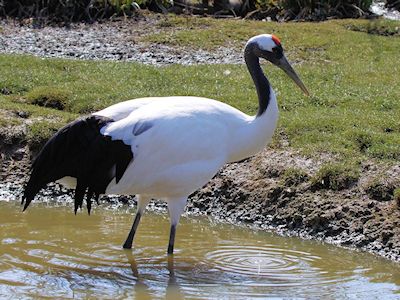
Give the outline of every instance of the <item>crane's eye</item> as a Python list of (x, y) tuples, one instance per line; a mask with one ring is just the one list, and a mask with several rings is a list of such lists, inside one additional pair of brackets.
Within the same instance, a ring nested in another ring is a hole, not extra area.
[(274, 47), (272, 50), (276, 58), (279, 59), (283, 57), (283, 49), (281, 45), (277, 45), (279, 46)]

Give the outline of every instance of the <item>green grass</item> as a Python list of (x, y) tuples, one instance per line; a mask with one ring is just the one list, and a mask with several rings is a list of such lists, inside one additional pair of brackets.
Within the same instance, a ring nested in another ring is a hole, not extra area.
[(345, 189), (350, 187), (357, 182), (360, 176), (357, 166), (353, 164), (354, 165), (346, 163), (327, 163), (322, 166), (311, 180), (312, 186), (316, 189), (323, 189), (340, 190)]
[(346, 24), (347, 28), (352, 30), (357, 31), (386, 36), (400, 36), (400, 29), (399, 22), (394, 20), (383, 20), (379, 19), (372, 22), (367, 20), (361, 21), (360, 20), (356, 22), (349, 21), (347, 25)]
[[(339, 20), (317, 23), (278, 23), (198, 18), (189, 18), (170, 16), (160, 22), (158, 26), (165, 28), (163, 32), (143, 37), (147, 41), (207, 49), (211, 51), (218, 47), (234, 47), (241, 49), (249, 37), (259, 33), (272, 32), (280, 37), (288, 57), (311, 92), (312, 97), (305, 97), (282, 71), (265, 63), (264, 69), (278, 95), (280, 111), (279, 131), (287, 138), (291, 147), (299, 149), (306, 155), (317, 157), (322, 153), (333, 154), (340, 163), (370, 159), (397, 162), (400, 158), (400, 96), (398, 55), (400, 47), (400, 38), (393, 36), (382, 36), (349, 29), (349, 24), (362, 27), (369, 21)], [(138, 97), (176, 95), (190, 95), (203, 96), (224, 101), (250, 114), (254, 114), (257, 109), (255, 89), (244, 65), (215, 65), (154, 67), (125, 62), (104, 62), (43, 59), (28, 56), (0, 55), (0, 90), (6, 88), (13, 94), (0, 96), (0, 108), (11, 111), (29, 111), (31, 119), (45, 115), (49, 130), (32, 129), (30, 137), (37, 135), (47, 136), (52, 131), (52, 127), (65, 123), (79, 115), (103, 108), (117, 102)], [(47, 95), (62, 99), (64, 112), (57, 110), (30, 104)], [(0, 124), (5, 125), (8, 121), (0, 113)], [(230, 75), (224, 75), (225, 70), (230, 70)], [(379, 21), (383, 27), (386, 21)]]
[(373, 199), (380, 201), (389, 201), (393, 199), (396, 186), (395, 180), (386, 174), (384, 173), (377, 172), (374, 177), (369, 178), (366, 182), (363, 183), (363, 188), (368, 196)]
[(307, 174), (304, 170), (297, 168), (287, 168), (283, 173), (281, 177), (281, 182), (282, 186), (294, 186), (298, 185), (302, 183), (308, 179), (308, 175)]

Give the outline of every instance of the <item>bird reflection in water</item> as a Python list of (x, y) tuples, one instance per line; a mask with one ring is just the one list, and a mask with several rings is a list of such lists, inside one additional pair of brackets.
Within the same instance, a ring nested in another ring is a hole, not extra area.
[[(131, 251), (124, 251), (131, 269), (133, 276), (137, 279), (134, 286), (135, 296), (136, 299), (153, 299), (154, 293), (151, 289), (145, 282), (144, 278), (140, 275), (137, 263)], [(178, 283), (177, 282), (175, 274), (174, 257), (172, 254), (167, 256), (166, 266), (168, 270), (168, 279), (165, 294), (165, 299), (172, 299), (176, 300), (180, 299), (184, 299), (184, 295)]]

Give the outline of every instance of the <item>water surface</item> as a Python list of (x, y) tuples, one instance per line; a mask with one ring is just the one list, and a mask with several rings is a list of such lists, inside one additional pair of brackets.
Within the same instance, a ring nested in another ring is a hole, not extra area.
[(169, 260), (166, 254), (169, 230), (168, 215), (149, 213), (144, 214), (135, 239), (133, 251), (123, 250), (121, 246), (131, 226), (133, 211), (97, 209), (89, 216), (83, 212), (74, 215), (71, 207), (58, 207), (36, 202), (24, 214), (16, 201), (0, 201), (0, 298), (38, 298), (42, 297), (120, 299), (128, 298), (145, 299), (163, 298), (176, 299), (218, 299), (269, 298), (380, 299), (400, 299), (400, 265), (372, 255), (343, 249), (315, 242), (277, 236), (273, 234), (215, 222), (207, 218), (183, 218), (177, 232), (174, 258)]

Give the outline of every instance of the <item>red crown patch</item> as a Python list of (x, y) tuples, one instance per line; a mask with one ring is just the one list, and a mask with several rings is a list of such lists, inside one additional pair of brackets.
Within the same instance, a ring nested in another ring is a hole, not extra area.
[(278, 37), (274, 35), (272, 35), (272, 39), (278, 47), (279, 45), (280, 47), (281, 43)]

